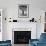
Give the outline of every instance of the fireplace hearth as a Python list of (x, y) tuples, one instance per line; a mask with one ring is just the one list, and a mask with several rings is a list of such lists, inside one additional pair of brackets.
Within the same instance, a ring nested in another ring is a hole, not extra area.
[(31, 31), (14, 31), (14, 44), (28, 44), (29, 43), (29, 39), (31, 39)]

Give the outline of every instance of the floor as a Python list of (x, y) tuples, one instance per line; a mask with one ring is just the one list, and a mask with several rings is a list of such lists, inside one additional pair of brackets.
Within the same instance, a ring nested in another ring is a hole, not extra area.
[(14, 44), (11, 46), (30, 46), (27, 44)]

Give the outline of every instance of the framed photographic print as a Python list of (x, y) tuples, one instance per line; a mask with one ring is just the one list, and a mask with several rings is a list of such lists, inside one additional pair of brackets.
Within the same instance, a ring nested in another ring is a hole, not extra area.
[(29, 5), (27, 4), (25, 5), (19, 5), (18, 8), (18, 17), (21, 18), (28, 18), (29, 16)]

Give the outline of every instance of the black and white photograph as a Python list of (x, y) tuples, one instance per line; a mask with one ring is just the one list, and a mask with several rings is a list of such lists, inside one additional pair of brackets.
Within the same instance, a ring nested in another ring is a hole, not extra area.
[(24, 4), (21, 4), (23, 5), (19, 5), (18, 8), (18, 17), (21, 18), (28, 18), (29, 16), (29, 5), (27, 4), (28, 5)]

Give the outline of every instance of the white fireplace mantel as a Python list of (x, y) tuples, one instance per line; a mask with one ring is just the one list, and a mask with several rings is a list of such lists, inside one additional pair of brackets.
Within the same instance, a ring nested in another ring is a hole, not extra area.
[(12, 28), (27, 28), (34, 27), (34, 29), (37, 23), (33, 22), (24, 22), (26, 23), (22, 22), (24, 23), (17, 22), (15, 24), (14, 22), (12, 26), (14, 27)]
[(25, 22), (21, 23), (15, 22), (17, 23), (13, 23), (13, 24), (12, 28), (13, 26), (12, 31), (31, 31), (31, 37), (32, 39), (36, 39), (36, 24), (38, 24), (33, 22), (29, 23), (31, 22), (27, 22), (23, 23)]

